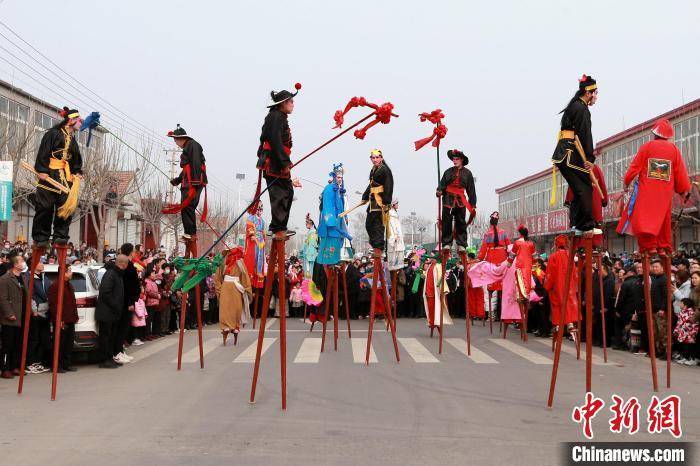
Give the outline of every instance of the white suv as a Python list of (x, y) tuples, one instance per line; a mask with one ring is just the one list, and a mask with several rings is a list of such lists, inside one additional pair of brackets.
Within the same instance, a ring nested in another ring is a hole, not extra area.
[[(99, 284), (96, 272), (92, 267), (85, 265), (73, 265), (71, 283), (75, 291), (76, 303), (77, 303), (79, 320), (75, 327), (75, 331), (74, 350), (83, 351), (89, 351), (97, 348), (98, 342), (97, 324), (95, 320), (95, 308), (99, 291)], [(44, 264), (44, 272), (46, 276), (51, 283), (55, 280), (58, 274), (58, 264)]]

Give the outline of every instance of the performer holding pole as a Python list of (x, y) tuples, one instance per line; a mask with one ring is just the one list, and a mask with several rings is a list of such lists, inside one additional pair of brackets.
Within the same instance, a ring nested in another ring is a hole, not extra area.
[(389, 321), (397, 360), (400, 361), (393, 318), (387, 291), (387, 284), (383, 273), (382, 255), (386, 245), (385, 230), (388, 223), (389, 209), (392, 198), (394, 185), (392, 171), (384, 160), (382, 151), (378, 149), (373, 149), (370, 154), (372, 166), (369, 177), (369, 183), (362, 197), (362, 201), (369, 204), (367, 208), (367, 215), (365, 225), (370, 244), (373, 249), (373, 270), (368, 338), (366, 352), (366, 365), (369, 361), (377, 295), (377, 286), (378, 280), (382, 281), (383, 300), (387, 308), (386, 317)]
[[(653, 310), (650, 295), (649, 257), (658, 253), (663, 259), (665, 271), (667, 275), (667, 286), (670, 286), (671, 257), (673, 253), (671, 219), (672, 204), (674, 193), (681, 194), (686, 200), (690, 193), (691, 186), (683, 156), (678, 148), (670, 140), (673, 136), (673, 127), (667, 119), (661, 119), (656, 122), (651, 131), (655, 138), (642, 145), (630, 165), (623, 179), (625, 191), (636, 177), (637, 181), (631, 201), (635, 209), (630, 209), (629, 203), (623, 212), (618, 225), (618, 232), (636, 235), (643, 259), (646, 317), (650, 362), (651, 360), (654, 391), (658, 391), (653, 318)], [(670, 387), (671, 345), (669, 332), (666, 343), (667, 369), (667, 386)], [(672, 308), (668, 304), (665, 315), (670, 330)]]
[[(261, 191), (261, 178), (265, 178), (271, 207), (271, 220), (269, 229), (273, 236), (273, 242), (268, 261), (268, 273), (265, 285), (263, 303), (250, 400), (252, 404), (254, 400), (264, 337), (265, 324), (272, 288), (273, 279), (278, 278), (278, 287), (280, 330), (280, 352), (282, 409), (286, 409), (286, 298), (284, 273), (285, 269), (285, 242), (288, 236), (287, 225), (292, 204), (294, 187), (301, 187), (300, 181), (291, 179), (291, 160), (292, 136), (287, 117), (294, 111), (294, 98), (301, 87), (297, 82), (295, 94), (285, 90), (278, 92), (271, 91), (271, 101), (268, 106), (269, 111), (264, 121), (261, 132), (257, 166), (259, 173), (258, 183), (255, 198), (258, 202)], [(279, 272), (275, 275), (276, 266)]]
[(265, 277), (264, 274), (265, 250), (265, 222), (262, 217), (263, 213), (263, 205), (259, 203), (253, 206), (255, 210), (249, 209), (245, 227), (245, 234), (246, 239), (245, 243), (244, 262), (254, 294), (253, 305), (253, 329), (255, 327), (259, 309), (259, 301), (260, 291), (263, 287)]
[[(305, 224), (307, 231), (302, 248), (299, 255), (302, 262), (302, 266), (304, 274), (304, 282), (312, 279), (314, 265), (318, 254), (319, 241), (316, 226), (309, 213), (306, 214)], [(308, 305), (305, 301), (304, 308), (304, 312), (303, 321), (306, 322)]]
[[(591, 77), (584, 74), (579, 81), (579, 88), (567, 106), (562, 112), (561, 129), (558, 135), (558, 142), (552, 157), (553, 164), (566, 180), (573, 193), (570, 205), (570, 223), (575, 233), (579, 234), (600, 235), (603, 231), (597, 228), (593, 213), (593, 189), (601, 191), (598, 180), (591, 169), (595, 160), (593, 140), (591, 130), (591, 116), (588, 107), (596, 104), (598, 91), (596, 81)], [(554, 194), (556, 184), (552, 186)]]

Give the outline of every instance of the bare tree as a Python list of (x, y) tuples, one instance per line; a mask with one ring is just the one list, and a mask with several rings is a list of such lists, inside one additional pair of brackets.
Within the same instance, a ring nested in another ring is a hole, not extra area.
[[(117, 219), (117, 214), (119, 210), (124, 208), (125, 200), (139, 194), (140, 189), (152, 179), (153, 167), (139, 154), (135, 154), (115, 139), (111, 138), (101, 147), (90, 151), (83, 158), (83, 180), (81, 184), (80, 203), (80, 213), (90, 221), (97, 237), (98, 260), (102, 261), (106, 234)], [(144, 145), (141, 154), (146, 154), (147, 160), (152, 151), (152, 146)]]
[(0, 160), (13, 162), (13, 193), (12, 200), (14, 209), (34, 191), (35, 181), (35, 176), (29, 172), (20, 168), (21, 162), (31, 160), (31, 154), (36, 152), (36, 141), (39, 141), (43, 133), (39, 131), (35, 132), (30, 130), (29, 123), (25, 121), (21, 121), (17, 115), (11, 115), (9, 119), (4, 116), (0, 117)]

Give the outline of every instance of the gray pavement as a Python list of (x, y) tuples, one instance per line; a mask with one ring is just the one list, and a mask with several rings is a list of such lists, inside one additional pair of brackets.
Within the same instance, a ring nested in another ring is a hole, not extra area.
[[(438, 337), (430, 339), (423, 319), (399, 319), (401, 363), (396, 363), (390, 336), (379, 322), (372, 343), (377, 362), (365, 367), (363, 345), (367, 332), (367, 321), (352, 321), (353, 335), (358, 340), (355, 354), (345, 331), (340, 333), (338, 352), (333, 351), (332, 332), (328, 334), (325, 352), (319, 355), (320, 325), (310, 335), (308, 325), (292, 318), (288, 323), (288, 409), (281, 411), (279, 363), (279, 322), (273, 321), (266, 332), (269, 346), (263, 358), (256, 404), (248, 404), (253, 367), (251, 358), (258, 331), (243, 330), (237, 346), (223, 346), (216, 326), (205, 328), (205, 370), (199, 369), (195, 331), (186, 332), (183, 370), (176, 371), (177, 339), (175, 335), (129, 350), (135, 362), (115, 370), (98, 369), (95, 365), (80, 365), (79, 372), (60, 376), (57, 402), (50, 402), (50, 374), (27, 375), (24, 395), (16, 396), (16, 381), (0, 380), (0, 458), (3, 464), (99, 464), (103, 465), (178, 464), (559, 464), (559, 442), (583, 440), (580, 426), (571, 421), (572, 406), (582, 404), (585, 388), (585, 362), (576, 360), (571, 342), (562, 356), (554, 408), (545, 408), (553, 355), (548, 341), (531, 337), (528, 343), (521, 342), (516, 332), (510, 332), (505, 343), (479, 324), (473, 326), (473, 357), (464, 355), (465, 320), (447, 326), (443, 354), (438, 354)], [(643, 416), (651, 394), (649, 359), (610, 349), (608, 365), (602, 363), (602, 351), (594, 347), (593, 392), (608, 402), (612, 393), (641, 398)], [(684, 441), (697, 441), (700, 424), (698, 393), (700, 367), (673, 366), (673, 390), (665, 390), (665, 366), (659, 362), (661, 394), (678, 393), (682, 398)], [(646, 440), (671, 441), (671, 434), (611, 434), (607, 428), (608, 406), (593, 422), (597, 441)]]

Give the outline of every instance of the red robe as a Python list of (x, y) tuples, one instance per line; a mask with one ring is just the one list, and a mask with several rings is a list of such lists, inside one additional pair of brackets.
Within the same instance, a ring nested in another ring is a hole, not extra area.
[[(637, 236), (641, 251), (656, 247), (671, 248), (671, 211), (674, 192), (680, 194), (691, 191), (691, 186), (683, 157), (677, 147), (672, 143), (663, 139), (655, 139), (641, 146), (638, 153), (632, 161), (624, 178), (624, 185), (628, 187), (637, 176), (639, 184), (637, 196), (627, 232)], [(620, 233), (627, 220), (627, 207), (626, 205), (617, 228)]]
[[(484, 293), (482, 287), (472, 287), (465, 270), (465, 275), (464, 275), (466, 282), (465, 288), (468, 294), (468, 298), (469, 314), (472, 318), (476, 317), (483, 318), (485, 317), (484, 300)], [(469, 268), (477, 263), (476, 261), (468, 265)]]
[[(551, 321), (554, 326), (559, 325), (563, 306), (561, 297), (564, 291), (568, 258), (568, 250), (565, 248), (559, 248), (549, 257), (545, 279), (544, 287), (548, 293), (551, 307)], [(578, 289), (578, 276), (577, 267), (573, 266), (572, 277), (569, 289), (568, 301), (566, 305), (565, 319), (564, 325), (577, 321), (578, 305), (577, 293)]]
[(425, 279), (424, 285), (426, 298), (428, 306), (428, 322), (431, 327), (435, 326), (435, 306), (436, 294), (434, 274), (435, 264), (431, 264), (428, 268)]
[(515, 261), (516, 273), (516, 277), (518, 285), (518, 291), (520, 298), (528, 300), (530, 294), (532, 282), (532, 270), (533, 256), (535, 253), (535, 247), (534, 242), (521, 238), (516, 240), (511, 251), (516, 255)]
[[(510, 241), (507, 235), (503, 229), (496, 227), (499, 243), (498, 248), (495, 244), (495, 239), (492, 225), (484, 235), (481, 246), (477, 256), (478, 260), (482, 261), (486, 261), (497, 265), (503, 263), (507, 258), (507, 246), (510, 245)], [(488, 291), (498, 291), (502, 290), (502, 282), (499, 281), (487, 286)]]

